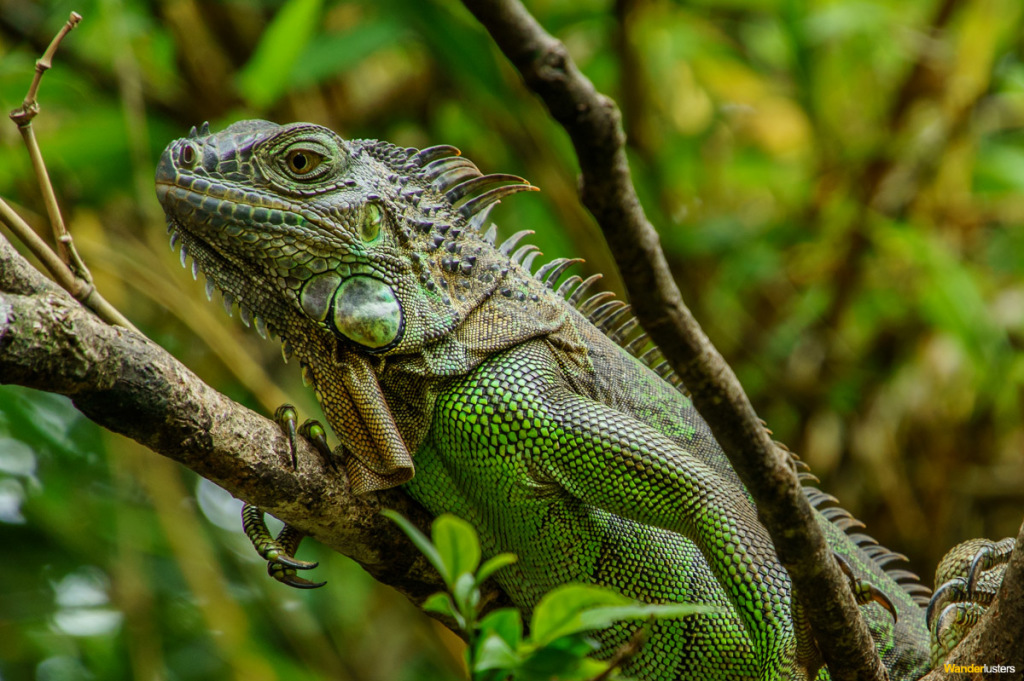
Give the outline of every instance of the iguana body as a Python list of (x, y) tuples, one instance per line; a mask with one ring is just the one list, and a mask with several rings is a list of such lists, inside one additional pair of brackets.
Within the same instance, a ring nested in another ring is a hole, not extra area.
[[(638, 679), (764, 679), (813, 677), (821, 663), (791, 595), (791, 586), (750, 498), (677, 381), (666, 369), (653, 370), (615, 341), (643, 349), (622, 307), (602, 294), (582, 301), (586, 283), (573, 276), (554, 289), (568, 261), (558, 261), (530, 275), (528, 248), (495, 247), (492, 230), (481, 230), (488, 210), (499, 197), (529, 187), (514, 176), (484, 176), (452, 148), (404, 149), (376, 141), (347, 141), (318, 126), (245, 121), (216, 134), (198, 133), (169, 145), (157, 171), (158, 193), (185, 253), (260, 332), (280, 334), (286, 354), (297, 355), (338, 438), (353, 490), (363, 492), (404, 484), (408, 493), (433, 513), (453, 512), (478, 527), (486, 554), (513, 551), (520, 562), (497, 573), (500, 584), (525, 613), (553, 586), (574, 581), (607, 584), (636, 599), (653, 602), (677, 601), (722, 606), (722, 613), (658, 622), (642, 651), (623, 671)], [(928, 669), (928, 635), (920, 602), (925, 587), (898, 584), (881, 566), (893, 557), (863, 535), (846, 536), (849, 515), (833, 509), (819, 519), (833, 549), (850, 564), (856, 577), (887, 595), (899, 619), (874, 602), (862, 608), (892, 679), (915, 679)], [(604, 656), (629, 639), (632, 623), (601, 632)], [(815, 505), (829, 498), (812, 490)]]

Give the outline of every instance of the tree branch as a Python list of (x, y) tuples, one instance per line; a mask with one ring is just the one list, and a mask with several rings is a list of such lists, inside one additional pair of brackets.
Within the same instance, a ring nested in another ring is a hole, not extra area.
[(846, 581), (834, 560), (788, 460), (772, 443), (734, 374), (710, 342), (683, 301), (660, 247), (659, 235), (647, 219), (635, 192), (624, 148), (625, 139), (617, 106), (578, 71), (564, 45), (545, 31), (518, 0), (463, 0), (463, 4), (472, 12), (570, 136), (581, 166), (580, 199), (597, 220), (616, 258), (637, 317), (692, 393), (695, 404), (755, 501), (761, 518), (771, 535), (780, 560), (792, 578), (797, 598), (804, 602), (813, 632), (834, 679), (883, 679), (885, 673)]
[[(234, 402), (208, 386), (156, 344), (131, 331), (105, 324), (38, 272), (0, 234), (0, 381), (65, 395), (90, 419), (190, 468), (240, 498), (258, 506), (338, 552), (357, 560), (374, 578), (397, 589), (416, 604), (445, 587), (437, 573), (394, 523), (377, 514), (382, 507), (393, 508), (422, 528), (428, 527), (432, 517), (399, 490), (354, 497), (344, 476), (327, 468), (307, 441), (298, 441), (299, 469), (292, 469), (289, 445), (278, 424)], [(497, 605), (509, 605), (508, 597), (490, 582), (483, 587), (485, 600)]]

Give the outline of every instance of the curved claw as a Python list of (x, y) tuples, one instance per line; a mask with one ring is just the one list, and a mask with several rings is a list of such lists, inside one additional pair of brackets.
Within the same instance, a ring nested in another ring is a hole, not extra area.
[(986, 610), (979, 605), (971, 602), (958, 602), (947, 605), (939, 615), (935, 626), (931, 628), (931, 659), (933, 667), (938, 667), (953, 649), (978, 622)]
[(272, 561), (294, 569), (312, 569), (318, 566), (318, 562), (306, 561), (301, 561), (293, 557), (297, 551), (305, 535), (286, 523), (276, 538), (275, 541), (279, 548), (283, 550), (285, 554), (275, 557)]
[(243, 529), (259, 555), (270, 563), (278, 563), (288, 568), (305, 570), (317, 567), (318, 563), (298, 560), (291, 556), (297, 549), (304, 535), (286, 524), (277, 538), (273, 538), (265, 524), (263, 511), (257, 507), (246, 503), (242, 508)]
[(991, 545), (987, 545), (980, 548), (971, 561), (967, 578), (967, 589), (970, 593), (974, 591), (979, 577), (982, 572), (992, 566), (995, 555), (995, 551)]
[(1014, 541), (1008, 538), (995, 542), (990, 542), (979, 549), (973, 558), (968, 569), (967, 584), (968, 591), (972, 593), (976, 590), (978, 582), (984, 572), (997, 565), (1008, 561), (1014, 545)]
[(833, 552), (833, 556), (843, 572), (851, 583), (852, 584), (856, 579), (851, 566), (845, 558), (836, 552)]
[(833, 552), (833, 556), (846, 576), (856, 601), (858, 605), (865, 605), (871, 602), (877, 603), (885, 609), (892, 615), (894, 623), (898, 621), (898, 614), (894, 605), (887, 595), (869, 582), (857, 578), (847, 560), (837, 553)]
[(297, 432), (296, 428), (297, 420), (297, 412), (294, 406), (290, 404), (282, 404), (275, 412), (274, 419), (285, 432), (286, 436), (288, 437), (293, 468), (297, 468), (297, 461), (296, 440)]
[(295, 570), (285, 566), (279, 561), (273, 561), (268, 563), (268, 574), (276, 580), (291, 587), (303, 589), (312, 589), (324, 586), (327, 582), (313, 582), (297, 576)]
[(967, 597), (968, 591), (968, 581), (962, 577), (955, 577), (940, 586), (934, 591), (926, 609), (925, 617), (928, 628), (931, 629), (936, 609), (940, 604), (944, 604), (949, 601), (960, 601)]
[(308, 570), (318, 567), (318, 562), (304, 561), (296, 559), (286, 554), (280, 554), (272, 557), (267, 558), (268, 562), (281, 565), (294, 570)]
[(336, 471), (338, 470), (333, 454), (327, 442), (325, 429), (320, 422), (312, 419), (308, 419), (298, 428), (298, 433), (313, 445), (317, 450), (323, 459), (326, 465)]
[(860, 585), (866, 595), (867, 600), (862, 605), (872, 601), (879, 604), (891, 614), (894, 623), (898, 622), (898, 616), (897, 611), (894, 605), (887, 595), (876, 587), (866, 582), (862, 582)]

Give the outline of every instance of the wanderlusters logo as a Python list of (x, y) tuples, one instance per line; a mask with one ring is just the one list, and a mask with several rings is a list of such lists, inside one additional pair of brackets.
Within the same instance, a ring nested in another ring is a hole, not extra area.
[(947, 664), (944, 665), (944, 672), (949, 673), (980, 674), (1011, 674), (1016, 672), (1015, 666), (997, 665), (980, 665), (976, 664), (966, 665)]

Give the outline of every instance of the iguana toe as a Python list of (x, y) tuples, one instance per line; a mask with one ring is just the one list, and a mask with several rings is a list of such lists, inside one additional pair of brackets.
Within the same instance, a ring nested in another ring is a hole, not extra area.
[(834, 557), (847, 578), (852, 592), (858, 605), (866, 605), (872, 602), (878, 603), (891, 614), (894, 622), (898, 621), (897, 609), (888, 596), (882, 591), (867, 581), (857, 578), (847, 560), (837, 553), (833, 552)]

